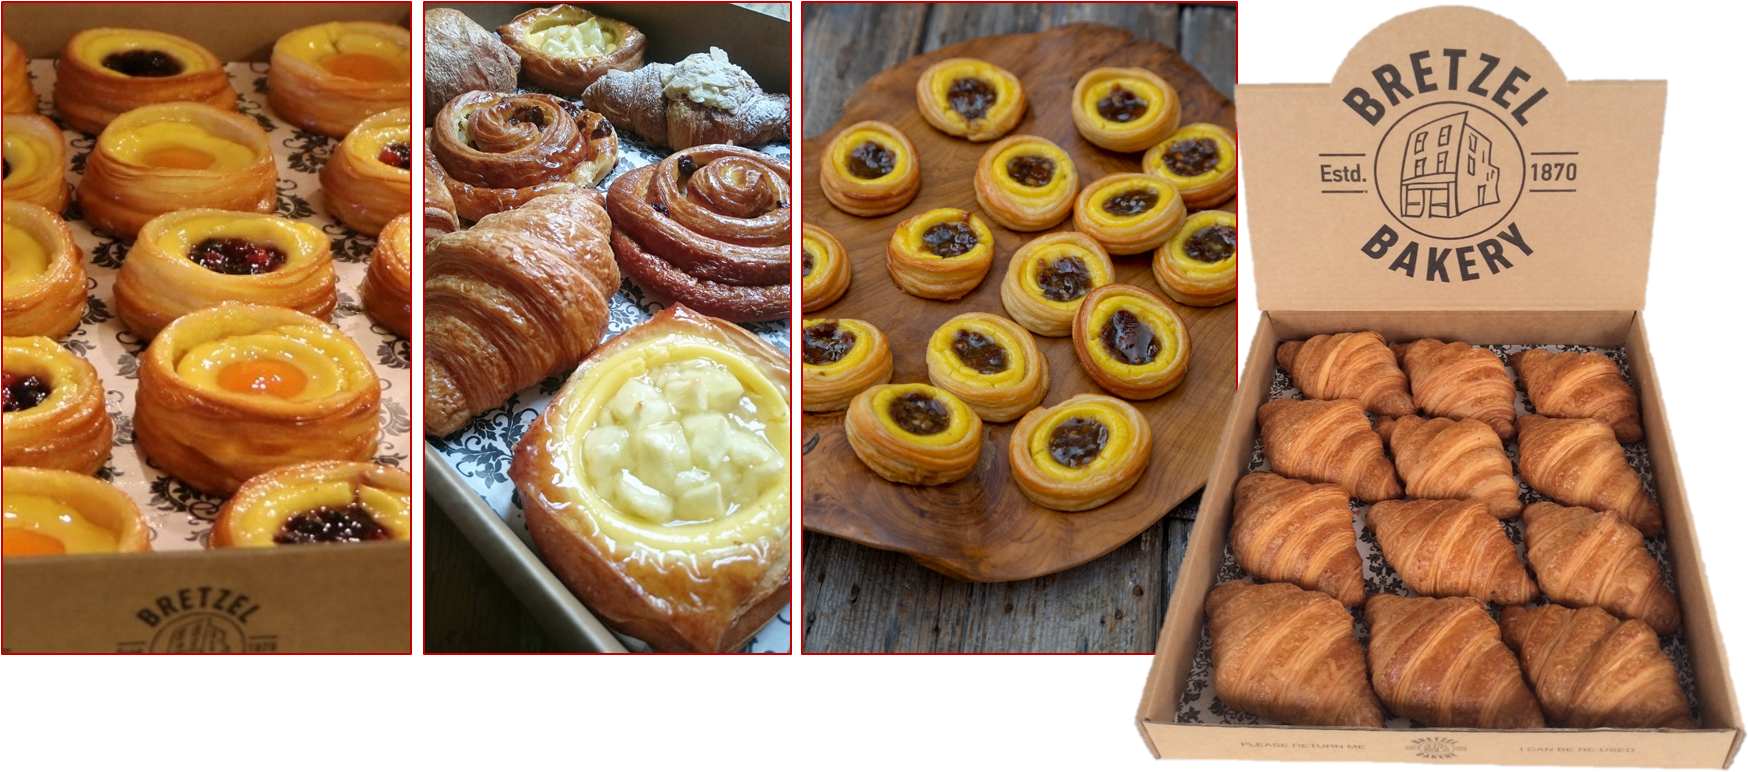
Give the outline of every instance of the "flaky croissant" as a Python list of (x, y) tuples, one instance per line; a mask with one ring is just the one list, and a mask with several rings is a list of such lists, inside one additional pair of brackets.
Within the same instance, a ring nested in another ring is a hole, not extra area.
[(653, 63), (631, 72), (609, 70), (582, 92), (582, 102), (590, 109), (606, 115), (616, 126), (628, 127), (646, 140), (678, 150), (706, 144), (732, 144), (753, 146), (788, 137), (790, 124), (790, 101), (787, 95), (765, 93), (746, 71), (730, 63), (725, 52), (713, 47), (709, 53), (694, 54), (676, 65)]
[(540, 197), (514, 210), (484, 217), (472, 229), (442, 236), (430, 243), (426, 252), (424, 296), (426, 431), (444, 435), (462, 428), (472, 416), (503, 403), (511, 395), (577, 363), (599, 343), (607, 321), (607, 300), (619, 287), (619, 276), (608, 242), (611, 223), (593, 191)]
[(1402, 577), (1409, 588), (1422, 595), (1438, 597), (1464, 596), (1504, 604), (1527, 604), (1540, 594), (1517, 555), (1516, 549), (1499, 522), (1488, 514), (1482, 501), (1422, 499), (1413, 501), (1385, 501), (1373, 505), (1367, 515), (1367, 525), (1373, 529), (1386, 560)]
[(1306, 589), (1323, 591), (1350, 608), (1362, 604), (1366, 596), (1360, 558), (1347, 494), (1338, 485), (1309, 483), (1259, 471), (1245, 476), (1236, 487), (1230, 542), (1237, 561), (1246, 572), (1266, 580), (1289, 582)]
[(1501, 360), (1489, 350), (1458, 342), (1446, 343), (1430, 338), (1391, 346), (1409, 380), (1415, 406), (1430, 415), (1454, 419), (1472, 418), (1490, 426), (1503, 440), (1515, 437), (1515, 408), (1516, 390)]
[(1499, 628), (1478, 600), (1471, 598), (1409, 598), (1392, 595), (1373, 595), (1366, 604), (1366, 620), (1370, 628), (1368, 660), (1377, 697), (1394, 712), (1433, 727), (1467, 727), (1497, 729), (1541, 728), (1546, 726), (1538, 704), (1526, 683), (1515, 657), (1501, 639)]
[(1531, 488), (1563, 504), (1614, 511), (1646, 536), (1656, 536), (1664, 530), (1660, 506), (1650, 500), (1637, 473), (1628, 465), (1625, 453), (1608, 424), (1596, 419), (1552, 419), (1537, 415), (1526, 415), (1519, 418), (1519, 469), (1523, 479)]
[(1369, 502), (1402, 497), (1403, 490), (1376, 434), (1358, 401), (1347, 399), (1328, 401), (1277, 399), (1263, 405), (1257, 410), (1265, 454), (1274, 471), (1284, 475), (1314, 482), (1339, 484), (1350, 496)]
[(1379, 333), (1370, 331), (1317, 335), (1305, 341), (1289, 341), (1281, 344), (1277, 351), (1276, 360), (1293, 378), (1296, 385), (1308, 399), (1328, 400), (1348, 398), (1359, 400), (1368, 411), (1389, 416), (1409, 415), (1416, 411), (1408, 390), (1408, 380)]
[(431, 150), (432, 131), (426, 129), (423, 153), (425, 174), (423, 184), (424, 198), (423, 241), (426, 246), (438, 236), (458, 230), (460, 226), (453, 198), (449, 191), (443, 170)]
[(1660, 568), (1646, 547), (1640, 533), (1612, 512), (1599, 512), (1581, 507), (1564, 507), (1551, 502), (1537, 502), (1524, 510), (1525, 537), (1527, 556), (1549, 598), (1572, 606), (1598, 606), (1619, 617), (1642, 620), (1660, 634), (1670, 634), (1680, 627), (1680, 609), (1675, 595), (1663, 582)]
[(1212, 639), (1213, 686), (1218, 697), (1228, 706), (1293, 725), (1382, 727), (1382, 712), (1377, 698), (1367, 683), (1364, 653), (1353, 633), (1353, 619), (1340, 603), (1320, 592), (1303, 590), (1288, 583), (1255, 584), (1237, 580), (1217, 586), (1206, 599), (1209, 632)]
[(1505, 642), (1518, 652), (1523, 669), (1534, 687), (1544, 712), (1555, 726), (1579, 728), (1608, 727), (1694, 729), (1689, 702), (1679, 684), (1675, 665), (1660, 649), (1656, 634), (1643, 623), (1635, 620), (1621, 622), (1600, 608), (1590, 607), (1575, 610), (1556, 605), (1544, 605), (1534, 609), (1511, 607), (1503, 610), (1500, 625)]
[(1558, 418), (1595, 418), (1610, 424), (1619, 442), (1624, 444), (1644, 439), (1637, 395), (1612, 360), (1598, 353), (1559, 353), (1542, 349), (1527, 349), (1511, 355), (1511, 362), (1538, 414)]
[(1500, 437), (1486, 425), (1472, 418), (1456, 421), (1446, 418), (1424, 419), (1417, 416), (1405, 416), (1398, 419), (1383, 418), (1376, 429), (1389, 445), (1407, 494), (1421, 499), (1480, 499), (1494, 518), (1507, 519), (1518, 516), (1523, 506), (1518, 496), (1518, 485)]

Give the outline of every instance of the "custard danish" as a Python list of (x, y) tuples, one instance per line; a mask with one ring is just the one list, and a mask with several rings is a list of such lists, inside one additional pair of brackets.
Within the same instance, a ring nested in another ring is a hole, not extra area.
[(75, 33), (66, 43), (56, 64), (57, 73), (53, 96), (56, 112), (72, 127), (88, 134), (100, 134), (117, 116), (143, 106), (175, 102), (194, 102), (224, 111), (235, 111), (237, 95), (217, 56), (193, 41), (168, 33), (140, 29), (94, 28)]
[(377, 233), (393, 218), (411, 209), (411, 141), (410, 110), (397, 108), (367, 118), (349, 132), (320, 173), (322, 193), (329, 212), (355, 230), (368, 234)]
[(62, 469), (88, 475), (100, 469), (111, 453), (114, 425), (107, 410), (103, 386), (91, 364), (44, 337), (9, 337), (4, 338), (4, 465)]
[(406, 28), (377, 22), (351, 21), (320, 24), (291, 31), (277, 40), (271, 54), (268, 82), (269, 105), (275, 113), (303, 129), (334, 138), (342, 138), (364, 119), (390, 109), (411, 107), (411, 70), (410, 33)]

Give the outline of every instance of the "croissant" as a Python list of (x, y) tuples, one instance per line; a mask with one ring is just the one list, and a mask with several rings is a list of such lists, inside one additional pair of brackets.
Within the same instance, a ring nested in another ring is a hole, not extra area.
[(1408, 390), (1408, 381), (1380, 334), (1371, 331), (1317, 335), (1306, 341), (1290, 341), (1281, 344), (1277, 351), (1277, 361), (1293, 378), (1296, 385), (1308, 399), (1325, 400), (1349, 398), (1359, 400), (1368, 411), (1391, 416), (1409, 415), (1416, 411)]
[(1695, 729), (1688, 700), (1680, 686), (1674, 664), (1660, 649), (1657, 637), (1645, 624), (1636, 620), (1621, 622), (1595, 606), (1574, 610), (1555, 605), (1546, 605), (1533, 609), (1513, 607), (1503, 610), (1500, 625), (1505, 642), (1519, 653), (1520, 660), (1546, 714), (1555, 726), (1579, 728), (1601, 727)]
[(1415, 406), (1428, 414), (1453, 419), (1472, 418), (1490, 426), (1503, 440), (1515, 437), (1515, 403), (1517, 392), (1500, 359), (1490, 351), (1459, 342), (1446, 343), (1433, 339), (1423, 339), (1409, 343), (1390, 346), (1408, 377)]
[(1593, 419), (1552, 419), (1537, 415), (1526, 415), (1519, 418), (1519, 468), (1524, 481), (1533, 489), (1560, 503), (1600, 510), (1613, 510), (1647, 537), (1656, 536), (1664, 530), (1660, 506), (1650, 500), (1636, 472), (1627, 464), (1625, 452), (1606, 423)]
[(1480, 501), (1423, 499), (1414, 501), (1388, 501), (1376, 503), (1367, 513), (1367, 525), (1374, 530), (1385, 559), (1401, 576), (1410, 589), (1421, 595), (1438, 597), (1465, 596), (1502, 604), (1525, 604), (1541, 595), (1517, 556), (1516, 547)]
[(430, 125), (438, 108), (463, 93), (471, 91), (511, 92), (516, 89), (517, 76), (522, 64), (521, 56), (492, 32), (485, 29), (465, 14), (452, 8), (431, 8), (424, 11), (425, 59), (423, 76), (427, 109), (423, 124)]
[(1248, 573), (1270, 581), (1288, 582), (1309, 590), (1323, 591), (1350, 608), (1364, 603), (1366, 595), (1348, 496), (1338, 485), (1312, 484), (1264, 472), (1248, 474), (1237, 484), (1230, 538), (1232, 550), (1239, 564)]
[(1265, 455), (1275, 471), (1284, 475), (1306, 480), (1340, 485), (1350, 496), (1369, 502), (1400, 498), (1403, 490), (1389, 461), (1385, 456), (1381, 439), (1373, 430), (1359, 402), (1349, 399), (1326, 401), (1279, 399), (1263, 404), (1258, 410)]
[(652, 63), (632, 72), (609, 70), (582, 92), (582, 101), (588, 108), (606, 115), (615, 125), (628, 127), (646, 140), (678, 150), (710, 144), (760, 145), (790, 135), (789, 96), (768, 94), (742, 69), (730, 63), (723, 50), (712, 47), (709, 53), (693, 54), (675, 65)]
[(426, 247), (424, 296), (426, 431), (444, 435), (462, 428), (472, 416), (503, 403), (511, 394), (575, 365), (599, 343), (607, 323), (607, 300), (619, 287), (619, 275), (608, 244), (609, 220), (595, 192), (542, 196), (512, 211), (486, 216), (471, 229), (438, 237)]
[(1503, 729), (1541, 728), (1546, 726), (1537, 701), (1526, 684), (1515, 657), (1501, 640), (1499, 628), (1478, 600), (1471, 598), (1409, 598), (1392, 595), (1373, 595), (1366, 603), (1366, 620), (1370, 628), (1368, 659), (1377, 696), (1394, 712), (1433, 727), (1465, 727)]
[(460, 219), (476, 221), (488, 214), (515, 208), (537, 197), (566, 191), (591, 189), (613, 170), (619, 157), (617, 136), (611, 123), (597, 113), (579, 110), (571, 103), (547, 94), (502, 94), (478, 91), (462, 94), (440, 110), (428, 144), (440, 165)]
[(1612, 512), (1599, 512), (1580, 507), (1563, 507), (1550, 502), (1537, 502), (1524, 510), (1525, 537), (1527, 556), (1549, 598), (1565, 605), (1600, 607), (1619, 617), (1641, 620), (1660, 634), (1674, 633), (1680, 625), (1680, 611), (1676, 596), (1663, 582), (1660, 568), (1645, 546), (1642, 535)]
[(1382, 711), (1377, 697), (1367, 683), (1364, 653), (1353, 633), (1353, 619), (1340, 603), (1320, 592), (1303, 590), (1286, 583), (1256, 584), (1235, 580), (1216, 587), (1205, 599), (1209, 630), (1212, 641), (1213, 686), (1218, 697), (1229, 706), (1281, 722), (1298, 725), (1382, 727)]
[(1499, 436), (1484, 424), (1471, 418), (1456, 421), (1446, 418), (1425, 419), (1411, 415), (1397, 419), (1383, 418), (1378, 425), (1378, 432), (1389, 445), (1408, 495), (1424, 499), (1480, 499), (1494, 518), (1507, 519), (1518, 516), (1523, 506), (1518, 496), (1518, 484)]
[(1643, 440), (1643, 433), (1637, 395), (1612, 360), (1598, 353), (1558, 353), (1541, 349), (1528, 349), (1511, 355), (1511, 362), (1538, 414), (1559, 418), (1596, 418), (1610, 424), (1619, 442), (1623, 444)]
[(460, 226), (453, 198), (449, 191), (442, 167), (433, 154), (431, 148), (432, 131), (426, 129), (423, 155), (425, 173), (424, 178), (423, 239), (427, 245), (437, 236), (458, 230)]

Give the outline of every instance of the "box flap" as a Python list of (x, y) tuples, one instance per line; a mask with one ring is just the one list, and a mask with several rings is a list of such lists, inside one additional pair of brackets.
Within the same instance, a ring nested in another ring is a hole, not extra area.
[(1473, 8), (1436, 7), (1399, 16), (1379, 26), (1354, 47), (1329, 85), (1239, 85), (1236, 94), (1248, 231), (1259, 307), (1286, 310), (1385, 309), (1641, 309), (1645, 296), (1666, 88), (1663, 81), (1568, 81), (1553, 58), (1532, 34), (1503, 17)]

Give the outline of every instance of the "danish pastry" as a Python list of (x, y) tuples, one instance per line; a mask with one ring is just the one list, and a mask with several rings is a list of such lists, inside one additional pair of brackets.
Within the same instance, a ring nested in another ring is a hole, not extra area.
[(1271, 467), (1279, 474), (1309, 481), (1340, 485), (1351, 496), (1368, 503), (1403, 497), (1403, 490), (1385, 453), (1381, 439), (1373, 429), (1359, 402), (1349, 399), (1327, 401), (1276, 399), (1259, 406), (1257, 413), (1264, 452)]
[(804, 224), (802, 272), (802, 308), (804, 312), (817, 310), (835, 303), (847, 291), (851, 278), (852, 270), (847, 253), (841, 242), (823, 228), (810, 224)]
[(1078, 395), (1049, 408), (1040, 407), (1027, 412), (1015, 427), (1009, 443), (1009, 458), (1014, 480), (1026, 497), (1039, 506), (1056, 511), (1079, 512), (1096, 508), (1123, 494), (1135, 484), (1151, 459), (1152, 429), (1139, 411), (1124, 401), (1101, 395)]
[(412, 161), (410, 111), (406, 108), (396, 108), (364, 119), (346, 136), (320, 173), (321, 189), (328, 211), (354, 230), (367, 234), (378, 233), (393, 218), (410, 210), (411, 200)]
[(277, 468), (248, 479), (223, 506), (210, 534), (212, 547), (265, 547), (344, 542), (410, 540), (411, 477), (397, 468), (370, 463), (339, 461), (316, 461)]
[(409, 212), (390, 221), (378, 237), (364, 280), (359, 287), (360, 300), (367, 314), (380, 325), (400, 337), (410, 339), (412, 326), (411, 299), (411, 218)]
[(632, 71), (641, 67), (646, 43), (643, 33), (626, 23), (599, 16), (566, 3), (547, 8), (537, 8), (522, 13), (498, 30), (503, 42), (521, 57), (521, 75), (529, 82), (545, 90), (571, 97), (577, 97), (609, 70)]
[(917, 97), (919, 110), (926, 121), (944, 133), (977, 142), (993, 140), (1012, 130), (1025, 115), (1026, 97), (1018, 78), (1010, 71), (985, 61), (969, 58), (949, 58), (936, 63), (923, 72), (917, 83)]
[(1609, 424), (1619, 442), (1624, 444), (1642, 440), (1644, 436), (1637, 395), (1612, 360), (1598, 353), (1559, 353), (1542, 349), (1527, 349), (1510, 355), (1511, 363), (1538, 414), (1554, 418), (1595, 418)]
[(482, 27), (464, 13), (452, 8), (429, 8), (424, 11), (424, 65), (423, 80), (425, 92), (424, 124), (428, 126), (433, 122), (436, 108), (469, 91), (512, 92), (516, 90), (518, 74), (522, 66), (522, 57), (502, 42), (497, 34)]
[(853, 398), (846, 413), (844, 426), (847, 440), (858, 458), (879, 476), (891, 482), (915, 485), (940, 485), (960, 480), (975, 470), (982, 447), (982, 422), (970, 407), (946, 390), (925, 384), (888, 384), (868, 388)]
[(37, 204), (58, 215), (66, 208), (71, 190), (64, 175), (68, 165), (64, 138), (61, 131), (48, 117), (32, 114), (8, 114), (4, 121), (4, 182), (4, 199), (11, 201), (23, 201)]
[(897, 226), (887, 245), (887, 266), (895, 284), (906, 293), (927, 299), (956, 300), (973, 291), (987, 274), (993, 260), (994, 248), (993, 234), (977, 215), (955, 208), (942, 208), (928, 211), (905, 220)]
[(9, 115), (35, 113), (38, 106), (37, 97), (28, 74), (28, 60), (22, 48), (15, 43), (9, 36), (0, 35), (0, 48), (3, 48), (3, 83), (0, 87), (4, 92), (4, 113)]
[(395, 108), (410, 107), (411, 91), (410, 33), (406, 28), (377, 22), (351, 21), (320, 24), (295, 30), (279, 38), (272, 51), (268, 76), (268, 102), (274, 113), (305, 130), (340, 139), (367, 117)]
[(766, 93), (751, 75), (731, 62), (723, 50), (712, 46), (707, 52), (692, 54), (675, 64), (653, 63), (631, 72), (608, 70), (580, 95), (587, 108), (604, 114), (617, 126), (628, 129), (652, 143), (679, 151), (703, 145), (730, 144), (753, 147), (788, 137), (790, 126), (790, 100), (787, 95)]
[(856, 395), (872, 386), (889, 382), (893, 367), (889, 346), (883, 334), (869, 322), (852, 319), (809, 319), (802, 322), (801, 343), (802, 379), (802, 409), (807, 412), (831, 412), (845, 409)]
[(1612, 428), (1599, 419), (1555, 419), (1534, 414), (1521, 416), (1518, 423), (1518, 464), (1523, 481), (1539, 493), (1568, 506), (1581, 506), (1600, 511), (1612, 510), (1648, 537), (1661, 534), (1664, 525), (1660, 507), (1649, 498), (1637, 473), (1628, 465), (1625, 450), (1615, 439)]
[(921, 183), (921, 166), (915, 147), (904, 133), (895, 127), (879, 121), (862, 121), (847, 127), (832, 139), (827, 148), (821, 168), (821, 185), (828, 200), (841, 211), (861, 217), (875, 217), (893, 213), (907, 206), (919, 192)]
[(1408, 381), (1381, 335), (1373, 330), (1351, 333), (1321, 334), (1304, 341), (1286, 341), (1277, 348), (1276, 361), (1293, 379), (1294, 383), (1309, 400), (1358, 399), (1367, 411), (1387, 416), (1403, 416), (1415, 413), (1415, 406), (1408, 392)]
[(1165, 180), (1178, 189), (1186, 206), (1191, 209), (1207, 209), (1221, 205), (1233, 197), (1237, 187), (1237, 155), (1234, 136), (1222, 127), (1205, 123), (1196, 123), (1182, 127), (1162, 142), (1148, 150), (1142, 161), (1143, 172)]
[(1186, 213), (1184, 204), (1176, 189), (1153, 176), (1137, 173), (1119, 173), (1100, 178), (1081, 191), (1074, 207), (1074, 222), (1077, 229), (1095, 239), (1112, 255), (1138, 254), (1158, 249), (1182, 228)]
[(1269, 581), (1289, 582), (1303, 589), (1323, 591), (1350, 608), (1363, 604), (1366, 597), (1361, 558), (1357, 548), (1348, 496), (1338, 485), (1313, 484), (1265, 472), (1254, 472), (1241, 479), (1235, 489), (1230, 542), (1233, 556), (1244, 571)]
[(5, 513), (0, 525), (0, 553), (6, 558), (52, 555), (150, 552), (150, 530), (140, 510), (131, 498), (113, 485), (89, 476), (61, 470), (7, 466), (0, 474), (0, 501)]
[(1205, 603), (1211, 641), (1212, 686), (1222, 702), (1237, 709), (1296, 725), (1383, 727), (1382, 707), (1367, 680), (1366, 651), (1355, 637), (1353, 618), (1340, 603), (1322, 592), (1304, 590), (1287, 583), (1252, 584), (1246, 581), (1227, 581), (1210, 592)]
[(1192, 307), (1212, 307), (1235, 301), (1236, 295), (1237, 220), (1234, 214), (1221, 211), (1205, 211), (1191, 215), (1167, 244), (1159, 248), (1152, 261), (1152, 272), (1164, 292), (1175, 301)]
[(1024, 245), (1010, 258), (1001, 289), (1003, 307), (1014, 321), (1037, 335), (1048, 337), (1064, 337), (1071, 333), (1075, 316), (1087, 292), (1114, 281), (1114, 268), (1102, 246), (1085, 234), (1069, 231), (1041, 236)]
[(1100, 67), (1085, 73), (1076, 84), (1072, 94), (1071, 114), (1078, 132), (1092, 144), (1116, 152), (1139, 152), (1160, 142), (1178, 129), (1181, 113), (1179, 98), (1175, 89), (1152, 71), (1140, 68)]
[(1153, 399), (1173, 390), (1183, 381), (1191, 356), (1191, 340), (1183, 319), (1159, 297), (1132, 285), (1114, 283), (1101, 286), (1087, 293), (1077, 312), (1072, 333), (1076, 354), (1088, 376), (1111, 393), (1129, 400)]
[(1043, 137), (1028, 135), (1015, 135), (1001, 140), (990, 146), (979, 161), (974, 181), (974, 193), (980, 209), (999, 225), (1014, 231), (1029, 232), (1052, 228), (1070, 215), (1079, 189), (1079, 179), (1072, 160), (1061, 148)]
[(431, 150), (441, 166), (459, 218), (475, 222), (487, 215), (512, 209), (542, 195), (592, 189), (618, 164), (618, 140), (613, 125), (597, 113), (583, 111), (557, 97), (538, 93), (508, 94), (469, 91), (442, 107), (431, 134)]
[(1013, 322), (993, 314), (974, 312), (955, 316), (935, 331), (927, 343), (926, 362), (931, 383), (957, 396), (985, 421), (1000, 423), (1016, 419), (1041, 403), (1048, 391), (1050, 383), (1048, 362), (1038, 349), (1030, 334)]
[(65, 222), (42, 207), (23, 201), (5, 200), (4, 205), (4, 274), (3, 325), (7, 334), (17, 336), (44, 336), (57, 339), (64, 337), (80, 324), (87, 306), (87, 279), (83, 264), (83, 255)]
[(159, 214), (193, 208), (210, 208), (266, 214), (276, 210), (278, 176), (268, 136), (252, 118), (194, 103), (170, 103), (139, 108), (115, 118), (98, 138), (76, 192), (81, 209), (95, 227), (124, 238), (132, 239), (146, 222)]
[(217, 57), (194, 41), (167, 33), (141, 29), (97, 28), (78, 32), (68, 40), (57, 62), (53, 98), (57, 114), (75, 129), (96, 136), (119, 115), (147, 105), (175, 102), (195, 102), (222, 111), (235, 111), (237, 95)]
[(1471, 418), (1486, 424), (1504, 441), (1516, 437), (1516, 390), (1500, 359), (1490, 351), (1459, 342), (1445, 343), (1435, 339), (1421, 339), (1410, 343), (1391, 346), (1409, 380), (1414, 406), (1428, 414), (1457, 420)]
[(96, 473), (110, 456), (113, 438), (113, 423), (106, 407), (105, 392), (93, 365), (44, 337), (9, 337), (4, 338), (4, 461), (6, 465), (61, 469), (87, 475)]

